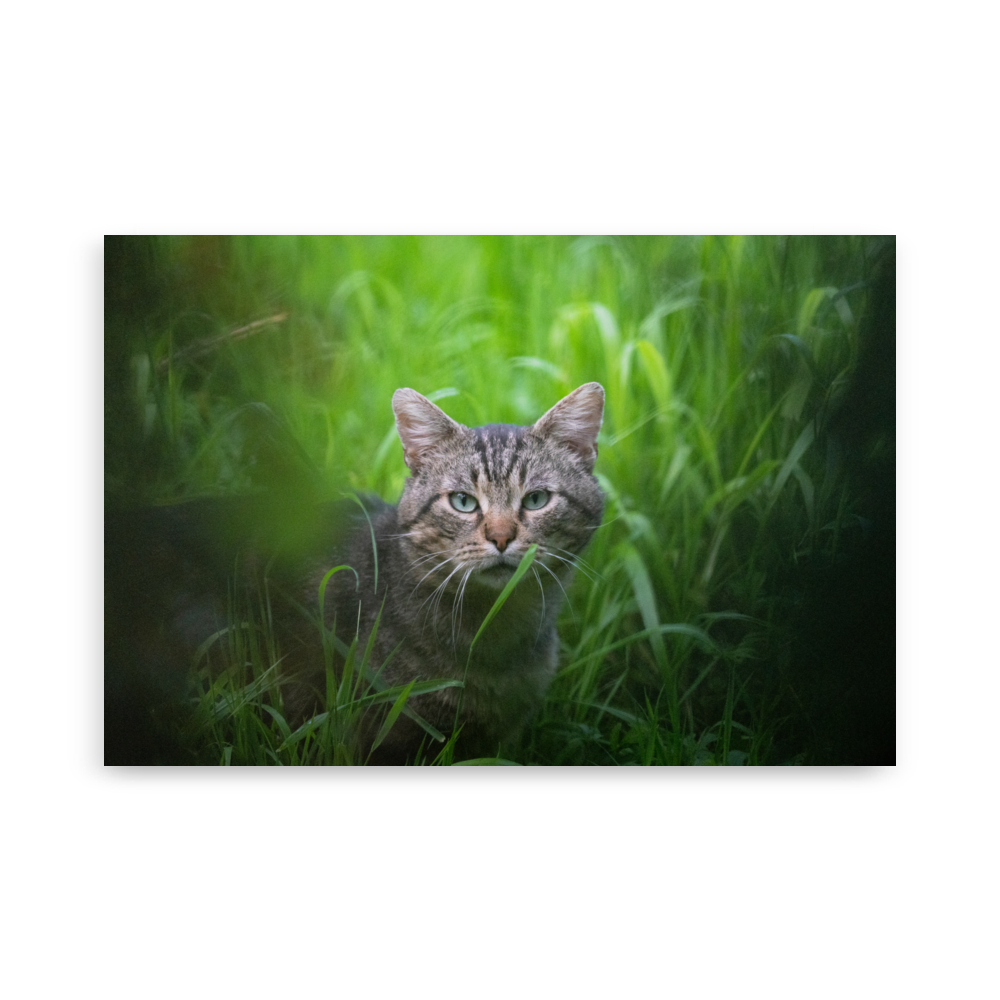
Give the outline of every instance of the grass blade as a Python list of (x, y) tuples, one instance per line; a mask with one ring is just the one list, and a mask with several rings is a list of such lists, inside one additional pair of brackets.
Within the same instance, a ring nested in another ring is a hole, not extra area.
[(777, 498), (797, 463), (813, 441), (815, 436), (815, 421), (810, 421), (802, 431), (785, 460), (778, 475), (772, 490), (772, 498)]
[(330, 713), (324, 712), (313, 717), (299, 727), (287, 737), (277, 749), (280, 752), (303, 739), (326, 721)]
[(473, 648), (487, 627), (501, 609), (516, 586), (525, 575), (533, 562), (538, 548), (538, 544), (532, 544), (522, 557), (514, 573), (503, 589), (486, 616), (470, 645), (469, 655), (470, 659)]
[(373, 592), (377, 594), (378, 584), (378, 557), (376, 540), (372, 523), (367, 510), (357, 494), (346, 494), (360, 507), (368, 523), (372, 542), (374, 565), (374, 587)]
[(416, 681), (412, 681), (404, 687), (394, 703), (380, 729), (371, 749), (374, 751), (384, 740), (394, 725), (402, 711), (410, 694), (414, 687)]

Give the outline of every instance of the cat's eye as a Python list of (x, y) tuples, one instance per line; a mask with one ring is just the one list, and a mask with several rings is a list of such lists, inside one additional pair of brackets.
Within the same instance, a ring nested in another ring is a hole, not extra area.
[(462, 492), (453, 492), (449, 494), (449, 499), (453, 508), (461, 512), (472, 512), (477, 508), (478, 504), (477, 500), (472, 495)]
[(535, 490), (525, 495), (522, 502), (524, 508), (530, 510), (536, 510), (545, 506), (550, 498), (549, 492), (545, 490)]

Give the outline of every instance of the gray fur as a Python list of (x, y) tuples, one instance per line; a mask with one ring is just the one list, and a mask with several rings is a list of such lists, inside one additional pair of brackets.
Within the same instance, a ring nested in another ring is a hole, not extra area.
[[(327, 601), (327, 626), (336, 618), (338, 635), (349, 641), (358, 623), (359, 646), (363, 648), (382, 609), (372, 658), (377, 667), (399, 646), (382, 675), (392, 685), (414, 679), (454, 678), (465, 681), (465, 690), (454, 688), (413, 699), (412, 707), (440, 730), (450, 733), (461, 698), (459, 754), (467, 757), (516, 752), (524, 728), (538, 708), (558, 663), (556, 620), (573, 575), (575, 560), (601, 521), (604, 497), (592, 472), (605, 395), (599, 383), (588, 383), (566, 397), (531, 427), (493, 424), (477, 428), (465, 428), (412, 389), (398, 389), (392, 402), (410, 476), (397, 506), (368, 502), (378, 552), (378, 588), (376, 593), (371, 532), (363, 520), (336, 560), (353, 565), (362, 581), (356, 590), (351, 573), (335, 574)], [(375, 758), (389, 763), (412, 759), (425, 734), (414, 722), (402, 716)], [(469, 647), (483, 620), (530, 544), (539, 545), (535, 562), (476, 645), (466, 674)], [(316, 566), (306, 585), (304, 599), (315, 594), (322, 575), (335, 563), (329, 557)], [(468, 514), (455, 509), (448, 498), (454, 492), (477, 498), (477, 508)], [(549, 492), (548, 502), (538, 510), (524, 509), (522, 498), (540, 489)]]

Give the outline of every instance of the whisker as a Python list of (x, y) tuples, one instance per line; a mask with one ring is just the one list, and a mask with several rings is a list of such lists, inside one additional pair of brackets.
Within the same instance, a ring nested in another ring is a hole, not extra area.
[(607, 527), (624, 517), (625, 513), (623, 512), (614, 517), (595, 526), (586, 526), (586, 530), (597, 530), (601, 528)]
[[(457, 646), (457, 635), (460, 631), (461, 627), (463, 605), (464, 601), (464, 595), (467, 583), (475, 567), (474, 565), (469, 567), (463, 577), (457, 593), (455, 602), (453, 602), (452, 621), (452, 630), (453, 646)], [(455, 617), (456, 609), (456, 603), (458, 616), (456, 629), (456, 621)]]
[(409, 596), (411, 599), (413, 595), (423, 582), (425, 580), (439, 569), (451, 562), (451, 557), (448, 557), (425, 574), (416, 584), (411, 591)]
[(542, 602), (542, 610), (538, 630), (536, 634), (536, 646), (540, 637), (542, 627), (545, 622), (545, 595), (544, 588), (541, 583), (540, 577), (534, 564), (531, 568), (540, 589)]
[(605, 578), (598, 572), (594, 566), (585, 560), (579, 555), (561, 547), (555, 547), (558, 551), (562, 552), (571, 557), (575, 565), (584, 571), (588, 571), (603, 581)]
[(440, 555), (444, 555), (451, 552), (451, 550), (439, 550), (441, 551), (432, 552), (420, 557), (419, 559), (413, 560), (407, 572), (409, 572), (413, 569)]
[[(545, 548), (544, 553), (554, 558), (579, 571), (592, 582), (596, 582), (598, 578), (604, 579), (588, 566), (584, 565), (577, 557), (567, 558), (559, 555), (553, 549)], [(568, 550), (562, 549), (559, 551), (568, 552)]]
[(586, 576), (588, 576), (587, 571), (578, 566), (576, 563), (562, 556), (551, 550), (547, 549), (542, 554), (549, 556), (553, 559), (558, 561), (564, 564), (571, 569), (575, 570), (579, 569)]
[[(435, 628), (437, 628), (436, 622), (441, 618), (441, 604), (447, 591), (443, 584), (434, 592), (438, 595), (434, 603), (434, 614)], [(455, 645), (455, 602), (458, 597), (458, 592), (462, 587), (460, 579), (451, 603), (452, 611), (451, 617), (452, 621), (451, 629), (452, 633), (452, 645)], [(461, 561), (449, 575), (444, 582), (445, 584), (457, 573), (461, 573), (465, 568), (465, 563)]]
[(552, 570), (542, 562), (537, 563), (550, 574), (563, 592), (564, 596), (566, 597), (567, 603), (575, 617), (575, 611), (572, 607), (569, 597), (562, 583)]
[[(425, 604), (434, 599), (434, 597), (440, 593), (454, 574), (464, 567), (464, 563), (460, 563), (448, 575), (431, 593), (419, 606), (418, 611), (423, 608)], [(452, 560), (448, 559), (441, 566)]]
[(448, 582), (454, 575), (462, 570), (466, 564), (460, 561), (456, 567), (435, 590), (429, 598), (424, 603), (436, 596), (436, 600), (432, 603), (430, 611), (433, 614), (436, 628), (437, 617), (440, 604), (445, 592), (445, 588)]

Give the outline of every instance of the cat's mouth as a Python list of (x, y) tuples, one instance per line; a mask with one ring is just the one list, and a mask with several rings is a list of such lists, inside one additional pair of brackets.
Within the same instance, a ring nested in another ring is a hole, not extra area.
[(479, 574), (490, 573), (502, 574), (508, 577), (513, 574), (517, 567), (518, 563), (496, 562), (479, 568)]
[(501, 569), (512, 571), (517, 568), (521, 560), (522, 554), (499, 554), (487, 555), (480, 560), (480, 570), (497, 569)]
[(481, 570), (477, 573), (475, 578), (479, 584), (493, 590), (501, 590), (508, 582), (513, 574), (513, 567), (501, 565)]
[(495, 556), (483, 561), (475, 575), (481, 582), (499, 586), (505, 585), (516, 569), (520, 560), (503, 556)]

